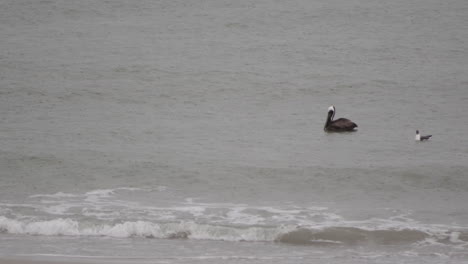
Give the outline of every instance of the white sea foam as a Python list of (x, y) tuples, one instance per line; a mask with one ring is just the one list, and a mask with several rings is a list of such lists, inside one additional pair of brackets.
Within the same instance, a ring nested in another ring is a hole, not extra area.
[(288, 205), (280, 206), (254, 206), (245, 204), (225, 203), (206, 203), (196, 202), (191, 197), (178, 201), (163, 202), (164, 206), (156, 206), (138, 199), (131, 200), (141, 194), (141, 189), (134, 188), (97, 189), (80, 194), (57, 193), (50, 195), (45, 194), (30, 196), (31, 201), (24, 204), (0, 204), (1, 212), (9, 212), (11, 208), (23, 208), (14, 214), (0, 214), (0, 232), (12, 234), (56, 236), (98, 236), (123, 238), (132, 237), (161, 238), (178, 238), (235, 241), (274, 241), (301, 244), (321, 244), (330, 245), (337, 244), (360, 243), (367, 238), (371, 241), (389, 241), (397, 243), (413, 243), (417, 246), (447, 245), (465, 248), (468, 243), (466, 240), (468, 228), (451, 226), (423, 224), (413, 219), (407, 214), (402, 214), (383, 219), (375, 218), (358, 221), (347, 220), (325, 207), (304, 207)]
[(433, 244), (437, 243), (445, 244), (447, 240), (462, 247), (466, 246), (467, 242), (459, 238), (463, 231), (466, 236), (467, 230), (450, 232), (446, 230), (442, 233), (437, 228), (429, 232), (429, 227), (424, 226), (418, 229), (379, 229), (369, 230), (355, 226), (351, 227), (341, 226), (326, 226), (311, 228), (298, 227), (291, 225), (269, 226), (247, 226), (202, 224), (191, 221), (183, 221), (171, 223), (163, 223), (144, 221), (127, 221), (115, 224), (107, 223), (99, 223), (81, 222), (67, 218), (61, 218), (42, 221), (10, 219), (1, 215), (0, 220), (0, 232), (12, 234), (56, 236), (100, 236), (122, 238), (135, 237), (158, 238), (177, 238), (207, 240), (240, 241), (274, 241), (298, 244), (345, 244), (364, 243), (368, 240), (374, 243), (414, 243), (423, 242)]
[(86, 197), (85, 200), (91, 202), (96, 202), (100, 200), (105, 198), (109, 198), (115, 195), (117, 192), (122, 191), (138, 191), (143, 190), (139, 188), (121, 187), (120, 188), (110, 189), (99, 189), (90, 191), (85, 193), (84, 196)]
[(49, 214), (60, 215), (67, 215), (72, 214), (68, 212), (71, 208), (75, 207), (74, 205), (70, 204), (59, 204), (61, 205), (57, 205), (46, 207), (43, 208), (43, 211), (49, 213)]
[[(25, 208), (62, 218), (77, 214), (103, 221), (124, 221), (133, 219), (162, 222), (182, 220), (186, 221), (195, 220), (201, 222), (219, 224), (232, 224), (248, 226), (271, 224), (269, 225), (282, 224), (309, 225), (311, 220), (322, 222), (332, 220), (338, 220), (339, 216), (329, 211), (324, 207), (301, 208), (296, 206), (283, 206), (279, 207), (265, 206), (249, 206), (245, 204), (223, 203), (196, 203), (193, 198), (186, 198), (179, 202), (175, 201), (165, 202), (163, 206), (155, 206), (150, 203), (143, 203), (138, 199), (132, 200), (135, 195), (141, 195), (143, 189), (122, 187), (123, 188), (93, 190), (80, 194), (73, 194), (60, 192), (55, 194), (42, 194), (30, 196), (31, 201)], [(33, 217), (36, 215), (25, 212), (27, 217)], [(5, 210), (10, 207), (6, 205), (0, 207)], [(130, 197), (128, 192), (134, 192)], [(24, 206), (24, 204), (19, 204), (15, 206)], [(162, 188), (163, 193), (167, 188)]]
[(155, 223), (144, 221), (125, 222), (112, 225), (108, 224), (98, 224), (92, 225), (84, 223), (81, 224), (77, 221), (69, 219), (56, 219), (45, 221), (24, 221), (11, 219), (1, 216), (0, 219), (0, 231), (11, 234), (43, 235), (50, 236), (103, 236), (124, 238), (129, 237), (172, 238), (186, 238), (216, 240), (237, 241), (272, 241), (286, 228), (269, 228), (255, 227), (243, 228), (202, 224), (198, 224), (193, 222), (169, 223)]
[(80, 234), (80, 231), (78, 227), (78, 222), (68, 219), (55, 219), (47, 221), (28, 222), (11, 219), (1, 216), (0, 219), (0, 231), (13, 234), (19, 234), (42, 235), (67, 235), (71, 236)]
[(71, 197), (75, 197), (78, 195), (74, 194), (60, 192), (58, 192), (54, 194), (39, 194), (28, 196), (31, 198), (56, 198)]

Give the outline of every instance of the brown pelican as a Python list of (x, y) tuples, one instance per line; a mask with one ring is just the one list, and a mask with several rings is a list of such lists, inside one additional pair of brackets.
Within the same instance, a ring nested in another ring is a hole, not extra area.
[(422, 141), (427, 140), (432, 137), (432, 135), (428, 135), (422, 136), (419, 134), (419, 130), (416, 130), (416, 134), (415, 139), (417, 141)]
[(325, 124), (324, 129), (327, 132), (337, 132), (354, 131), (355, 128), (358, 127), (356, 124), (348, 119), (344, 118), (340, 118), (336, 120), (333, 120), (336, 110), (334, 106), (330, 106), (328, 109), (327, 119)]

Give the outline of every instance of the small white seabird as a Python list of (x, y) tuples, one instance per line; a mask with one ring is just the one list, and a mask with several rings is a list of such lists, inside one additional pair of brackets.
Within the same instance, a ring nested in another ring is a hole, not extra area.
[(428, 135), (422, 136), (419, 134), (419, 130), (416, 130), (416, 134), (415, 139), (417, 141), (422, 141), (427, 140), (432, 137), (432, 135)]

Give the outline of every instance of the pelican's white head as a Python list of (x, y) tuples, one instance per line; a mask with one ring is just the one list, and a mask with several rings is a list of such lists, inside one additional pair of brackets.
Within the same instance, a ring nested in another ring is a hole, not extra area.
[(416, 141), (420, 141), (421, 140), (419, 132), (419, 130), (416, 130), (416, 134), (415, 139)]
[(332, 104), (328, 109), (328, 116), (329, 120), (333, 120), (335, 113), (335, 108)]

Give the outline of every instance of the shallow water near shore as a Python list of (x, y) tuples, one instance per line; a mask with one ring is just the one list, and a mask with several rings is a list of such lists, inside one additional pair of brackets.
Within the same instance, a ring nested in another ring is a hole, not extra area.
[[(468, 116), (463, 114), (468, 104), (468, 45), (468, 3), (464, 1), (326, 1), (297, 1), (290, 2), (262, 1), (135, 1), (1, 1), (0, 6), (0, 143), (0, 258), (33, 259), (56, 261), (118, 263), (467, 263), (468, 254), (468, 150), (467, 146)], [(329, 105), (336, 105), (336, 118), (347, 117), (359, 125), (354, 133), (324, 133), (323, 128)], [(428, 142), (414, 142), (415, 130), (434, 135)]]

